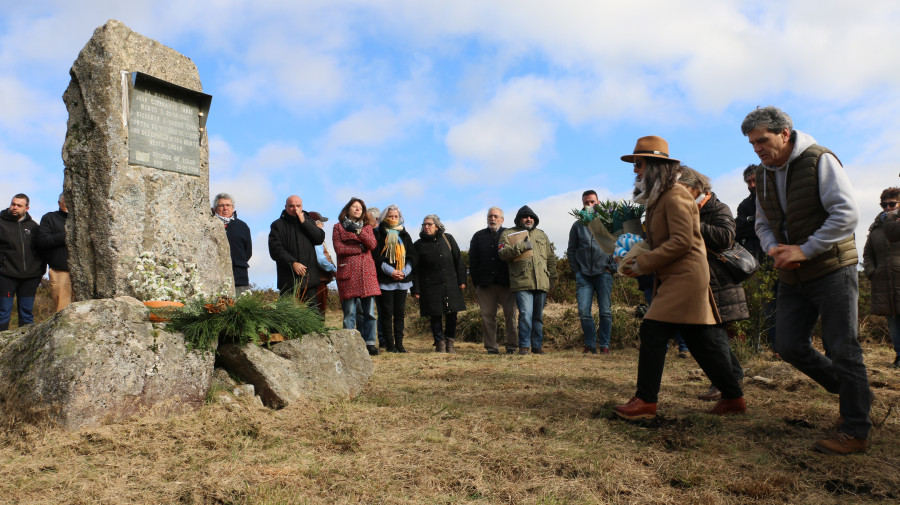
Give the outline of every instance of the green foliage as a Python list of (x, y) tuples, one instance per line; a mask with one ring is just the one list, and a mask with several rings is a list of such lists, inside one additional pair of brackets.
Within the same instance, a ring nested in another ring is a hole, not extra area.
[(300, 339), (304, 334), (323, 331), (324, 323), (320, 314), (314, 309), (291, 296), (280, 297), (270, 301), (261, 295), (251, 294), (232, 299), (226, 296), (209, 300), (201, 299), (190, 301), (182, 308), (157, 311), (169, 319), (167, 330), (184, 333), (186, 343), (189, 347), (204, 350), (212, 349), (216, 343), (233, 343), (241, 345), (251, 342), (258, 343), (260, 335), (279, 333), (287, 339)]
[(572, 271), (567, 254), (557, 261), (557, 269), (558, 277), (557, 282), (553, 290), (548, 293), (548, 301), (560, 303), (576, 303), (576, 298), (575, 293), (576, 289), (574, 272)]
[(615, 234), (620, 233), (625, 222), (641, 218), (645, 209), (643, 205), (626, 200), (612, 201), (614, 200), (609, 200), (595, 204), (592, 209), (574, 209), (568, 213), (584, 225), (588, 225), (592, 220), (598, 219), (609, 232)]
[(768, 332), (774, 325), (774, 314), (767, 315), (768, 307), (775, 298), (774, 286), (778, 278), (778, 273), (770, 260), (762, 263), (760, 267), (755, 274), (743, 282), (744, 289), (750, 315), (749, 319), (734, 323), (734, 328), (737, 333), (746, 337), (746, 340), (750, 342), (754, 348), (761, 349), (764, 342), (768, 342)]

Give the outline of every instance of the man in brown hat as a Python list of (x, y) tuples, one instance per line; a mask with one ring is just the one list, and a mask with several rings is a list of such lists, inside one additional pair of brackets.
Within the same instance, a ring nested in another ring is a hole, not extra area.
[[(829, 150), (817, 144), (811, 136), (793, 129), (791, 117), (776, 107), (769, 106), (749, 112), (741, 126), (741, 132), (747, 137), (763, 164), (756, 176), (758, 206), (755, 226), (763, 250), (774, 259), (774, 265), (779, 271), (780, 282), (776, 300), (776, 350), (784, 360), (798, 368), (828, 391), (839, 395), (841, 421), (839, 431), (833, 437), (816, 441), (814, 448), (822, 452), (846, 454), (866, 451), (871, 426), (870, 411), (872, 396), (860, 346), (857, 340), (858, 257), (854, 237), (859, 215), (849, 178), (835, 155)], [(830, 355), (826, 356), (814, 349), (810, 341), (813, 329), (821, 316), (822, 340)]]
[(714, 384), (719, 387), (723, 397), (706, 413), (717, 415), (741, 414), (747, 411), (741, 388), (731, 369), (728, 342), (720, 337), (714, 326), (720, 320), (712, 295), (705, 246), (700, 231), (699, 211), (694, 198), (684, 186), (676, 183), (680, 170), (680, 161), (669, 157), (668, 143), (657, 135), (639, 138), (633, 154), (622, 156), (623, 161), (633, 163), (636, 176), (636, 202), (646, 206), (647, 243), (649, 250), (633, 257), (626, 257), (622, 270), (627, 276), (655, 273), (652, 302), (641, 323), (637, 391), (629, 402), (614, 408), (615, 414), (626, 419), (652, 418), (656, 416), (657, 399), (669, 341), (680, 331), (697, 362)]

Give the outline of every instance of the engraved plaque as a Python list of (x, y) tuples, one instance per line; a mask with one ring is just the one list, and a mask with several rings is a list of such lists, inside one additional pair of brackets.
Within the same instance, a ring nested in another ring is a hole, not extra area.
[(135, 73), (133, 85), (129, 87), (129, 104), (127, 121), (128, 133), (129, 163), (198, 176), (200, 169), (200, 139), (211, 97), (140, 73)]

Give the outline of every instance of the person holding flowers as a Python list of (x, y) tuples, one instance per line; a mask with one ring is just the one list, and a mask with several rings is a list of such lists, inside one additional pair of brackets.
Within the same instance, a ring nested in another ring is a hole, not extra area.
[[(584, 353), (596, 353), (608, 354), (612, 327), (611, 297), (613, 280), (613, 274), (617, 267), (612, 256), (601, 249), (600, 244), (593, 238), (590, 228), (581, 220), (577, 220), (570, 229), (567, 252), (567, 257), (576, 281), (576, 301), (584, 338)], [(598, 201), (597, 192), (588, 189), (582, 196), (583, 212), (593, 213)], [(591, 310), (595, 296), (597, 300), (599, 315), (599, 323), (596, 328)]]
[(653, 300), (641, 323), (637, 389), (630, 401), (614, 408), (615, 414), (626, 419), (652, 418), (656, 416), (658, 396), (668, 343), (677, 331), (681, 332), (699, 365), (722, 393), (722, 399), (707, 413), (717, 415), (746, 413), (746, 406), (741, 387), (731, 370), (729, 350), (717, 336), (715, 326), (720, 320), (709, 283), (710, 279), (705, 247), (700, 230), (699, 209), (689, 191), (677, 182), (681, 173), (679, 160), (669, 157), (668, 143), (657, 135), (639, 138), (633, 152), (620, 158), (634, 165), (637, 193), (634, 200), (646, 206), (647, 247), (635, 248), (621, 260), (620, 270), (629, 277), (656, 272)]

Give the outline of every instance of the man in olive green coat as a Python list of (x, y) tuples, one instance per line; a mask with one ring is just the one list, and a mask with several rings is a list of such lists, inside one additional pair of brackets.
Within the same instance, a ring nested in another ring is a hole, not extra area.
[(547, 294), (554, 286), (558, 277), (556, 265), (557, 259), (547, 236), (542, 230), (537, 229), (539, 218), (527, 205), (520, 208), (514, 220), (515, 227), (503, 231), (499, 241), (499, 258), (509, 263), (510, 289), (514, 292), (519, 313), (518, 325), (519, 345), (518, 353), (524, 355), (531, 353), (543, 355), (543, 311)]

